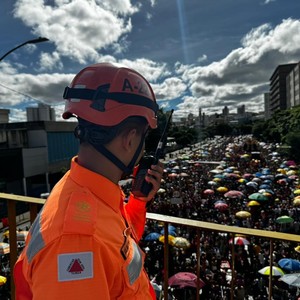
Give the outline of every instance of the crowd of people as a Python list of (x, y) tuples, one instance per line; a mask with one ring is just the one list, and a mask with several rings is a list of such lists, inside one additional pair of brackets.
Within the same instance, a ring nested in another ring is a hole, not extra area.
[[(250, 137), (235, 137), (210, 139), (183, 150), (168, 154), (165, 163), (165, 169), (161, 187), (148, 212), (226, 225), (298, 234), (300, 221), (298, 193), (298, 167), (295, 161), (290, 160), (278, 153), (278, 145), (274, 144), (259, 143)], [(230, 299), (232, 253), (230, 243), (231, 235), (219, 232), (201, 231), (200, 242), (200, 277), (203, 284), (200, 291), (202, 299)], [(269, 277), (258, 272), (261, 269), (270, 265), (270, 245), (268, 240), (250, 236), (243, 236), (235, 246), (234, 299), (267, 299)], [(169, 277), (179, 272), (196, 273), (197, 233), (195, 228), (175, 225), (170, 228), (169, 234), (173, 237), (182, 237), (189, 242), (186, 247), (169, 246)], [(163, 225), (156, 221), (148, 220), (141, 244), (146, 253), (145, 265), (151, 280), (161, 287), (164, 279), (163, 246), (162, 239), (158, 236), (163, 234)], [(273, 265), (279, 267), (278, 262), (283, 258), (300, 259), (300, 254), (296, 251), (297, 243), (280, 241), (274, 242)], [(273, 299), (298, 299), (298, 289), (280, 280), (280, 276), (273, 276)], [(175, 299), (195, 299), (196, 287), (179, 288), (170, 285), (170, 291)], [(289, 274), (289, 269), (283, 271)]]

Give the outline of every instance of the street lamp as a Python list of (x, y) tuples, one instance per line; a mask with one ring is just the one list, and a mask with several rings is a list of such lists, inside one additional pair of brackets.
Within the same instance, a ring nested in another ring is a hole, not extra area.
[(12, 49), (5, 54), (0, 58), (0, 62), (1, 61), (8, 55), (12, 52), (21, 47), (27, 44), (34, 44), (48, 41), (50, 40), (44, 37), (39, 37), (39, 38), (31, 40), (29, 40), (23, 43)]

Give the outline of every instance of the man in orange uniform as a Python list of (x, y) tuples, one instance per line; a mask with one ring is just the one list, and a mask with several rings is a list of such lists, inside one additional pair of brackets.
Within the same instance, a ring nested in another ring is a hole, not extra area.
[(14, 271), (17, 300), (90, 299), (99, 299), (104, 300), (113, 299), (140, 300), (155, 299), (155, 295), (143, 266), (144, 254), (137, 244), (144, 230), (147, 201), (151, 200), (159, 188), (163, 169), (163, 164), (152, 165), (145, 179), (152, 184), (152, 189), (147, 197), (138, 198), (131, 194), (128, 203), (124, 204), (124, 195), (118, 183), (126, 175), (131, 174), (143, 153), (145, 137), (148, 127), (156, 128), (157, 124), (156, 114), (157, 106), (153, 91), (146, 79), (133, 70), (106, 63), (90, 65), (77, 74), (69, 87), (65, 89), (64, 96), (66, 102), (64, 118), (77, 117), (78, 123), (75, 133), (80, 142), (78, 155), (72, 159), (70, 169), (53, 189), (44, 206), (31, 228), (25, 247), (16, 264)]

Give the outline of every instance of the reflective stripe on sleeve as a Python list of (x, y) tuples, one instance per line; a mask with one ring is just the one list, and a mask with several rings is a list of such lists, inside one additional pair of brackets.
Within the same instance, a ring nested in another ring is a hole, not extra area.
[(27, 257), (29, 262), (31, 262), (35, 255), (43, 248), (44, 248), (45, 244), (43, 237), (40, 231), (41, 225), (40, 223), (41, 219), (41, 212), (37, 217), (30, 230), (31, 236), (28, 247), (26, 253)]
[(142, 255), (141, 251), (135, 242), (134, 241), (132, 242), (133, 248), (133, 254), (132, 259), (128, 266), (127, 267), (127, 271), (129, 278), (130, 285), (134, 284), (134, 283), (138, 278), (141, 272), (142, 268)]

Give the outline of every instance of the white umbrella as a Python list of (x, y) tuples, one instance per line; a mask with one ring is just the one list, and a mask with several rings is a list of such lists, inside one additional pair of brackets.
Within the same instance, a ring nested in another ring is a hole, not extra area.
[(300, 273), (292, 273), (290, 274), (286, 274), (279, 278), (281, 279), (278, 279), (292, 286), (300, 287)]

